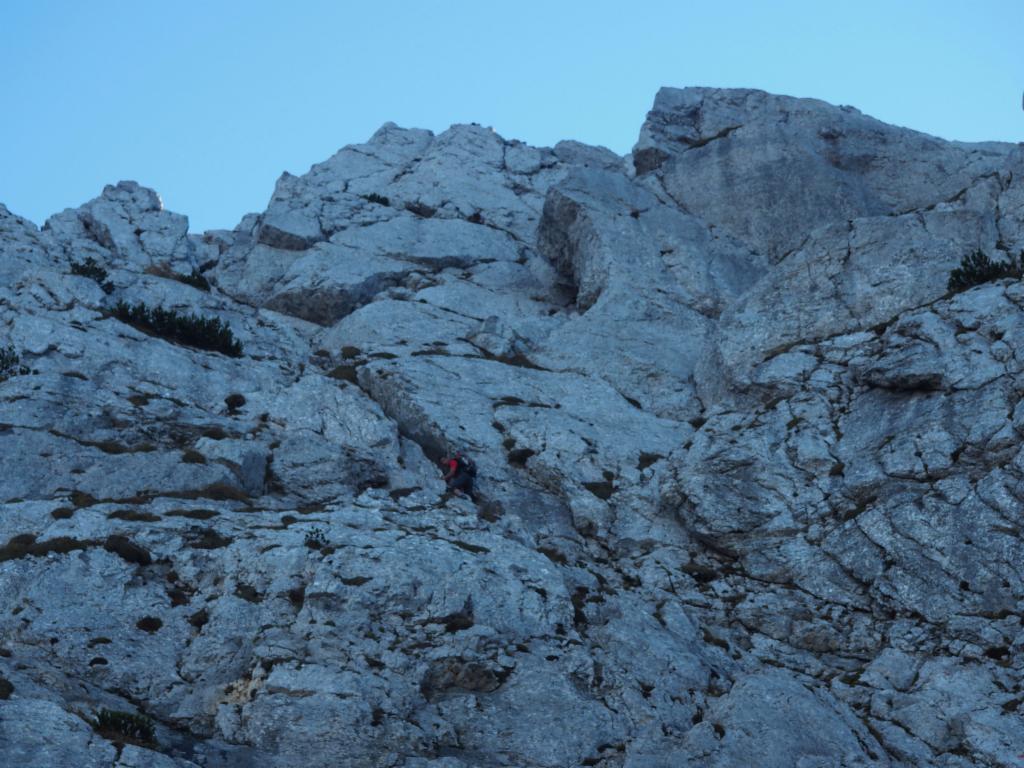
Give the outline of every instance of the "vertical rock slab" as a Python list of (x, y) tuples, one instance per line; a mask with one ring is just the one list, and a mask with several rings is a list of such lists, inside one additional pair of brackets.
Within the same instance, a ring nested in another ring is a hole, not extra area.
[(995, 143), (970, 144), (951, 142), (883, 123), (848, 107), (836, 107), (819, 100), (794, 98), (745, 89), (661, 88), (643, 126), (633, 156), (637, 174), (662, 188), (677, 204), (774, 259), (797, 247), (807, 232), (821, 225), (867, 216), (889, 215), (922, 208), (956, 197), (980, 177), (994, 172), (1003, 165), (1014, 145)]

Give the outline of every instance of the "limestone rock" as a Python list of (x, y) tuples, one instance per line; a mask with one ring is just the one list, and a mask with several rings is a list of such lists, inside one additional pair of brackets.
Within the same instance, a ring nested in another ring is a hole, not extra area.
[(633, 155), (638, 175), (654, 174), (669, 199), (776, 260), (800, 244), (806, 234), (820, 226), (865, 217), (899, 214), (955, 199), (976, 180), (1003, 167), (1013, 145), (992, 143), (970, 144), (943, 141), (927, 135), (881, 123), (850, 107), (836, 107), (814, 99), (799, 99), (746, 89), (662, 88), (644, 124)]
[(75, 211), (69, 210), (50, 218), (44, 228), (70, 259), (93, 254), (102, 257), (109, 254), (109, 267), (131, 264), (137, 270), (163, 263), (174, 265), (181, 263), (188, 267), (195, 266), (192, 245), (186, 236), (188, 227), (187, 217), (163, 210), (162, 202), (156, 192), (131, 181), (122, 181), (115, 186), (107, 185), (101, 196)]
[[(947, 142), (877, 122), (850, 108), (744, 90), (663, 89), (629, 158), (574, 142), (534, 148), (471, 123), (437, 134), (385, 124), (372, 138), (277, 184), (266, 211), (248, 215), (233, 229), (190, 235), (185, 217), (163, 210), (156, 192), (127, 181), (37, 227), (0, 206), (0, 588), (0, 764), (238, 768), (537, 766), (1013, 766), (1024, 751), (1020, 729), (1024, 524), (1024, 285), (1013, 276), (950, 294), (948, 273), (976, 249), (1003, 260), (1024, 248), (1020, 147)], [(209, 340), (120, 319), (119, 301), (229, 329), (242, 351), (211, 352)], [(157, 743), (116, 743), (89, 722), (103, 708), (151, 718)], [(447, 493), (437, 461), (461, 449), (478, 464), (473, 500)]]
[(95, 733), (84, 721), (50, 702), (29, 699), (11, 701), (0, 703), (0, 757), (6, 765), (17, 765), (29, 768), (51, 768), (58, 765), (74, 765), (86, 768), (106, 768), (114, 763), (116, 752), (114, 746)]

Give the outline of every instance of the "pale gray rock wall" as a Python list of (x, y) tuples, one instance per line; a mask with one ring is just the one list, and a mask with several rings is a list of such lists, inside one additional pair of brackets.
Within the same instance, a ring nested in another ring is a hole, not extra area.
[[(0, 380), (0, 595), (0, 764), (134, 768), (572, 766), (1015, 766), (1022, 753), (1022, 580), (1024, 287), (1014, 278), (947, 295), (948, 272), (976, 248), (1002, 259), (1024, 247), (1021, 149), (1006, 144), (956, 144), (880, 123), (848, 107), (740, 90), (662, 89), (630, 159), (570, 141), (539, 149), (469, 124), (437, 134), (390, 125), (299, 176), (282, 175), (266, 210), (227, 230), (196, 235), (148, 189), (127, 181), (37, 227), (0, 207), (0, 345), (21, 358)], [(160, 339), (114, 318), (118, 300), (221, 319), (244, 347), (238, 358)], [(476, 502), (446, 496), (436, 461), (461, 447), (480, 465)], [(129, 743), (90, 724), (102, 707), (151, 717), (156, 744)], [(109, 273), (103, 280), (70, 273), (88, 257)], [(196, 270), (212, 283), (208, 292), (180, 280)]]
[(1014, 145), (994, 143), (970, 144), (951, 142), (879, 122), (850, 107), (835, 107), (822, 101), (773, 95), (757, 90), (696, 88), (662, 88), (644, 124), (632, 156), (638, 175), (647, 177), (676, 203), (774, 259), (797, 247), (807, 233), (825, 224), (870, 216), (898, 214), (954, 200), (981, 177), (1003, 171)]

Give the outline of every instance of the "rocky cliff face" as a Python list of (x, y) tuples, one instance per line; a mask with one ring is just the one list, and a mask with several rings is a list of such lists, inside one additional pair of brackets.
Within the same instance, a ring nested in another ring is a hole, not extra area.
[[(156, 193), (126, 181), (37, 227), (0, 207), (0, 344), (8, 353), (0, 387), (0, 764), (43, 767), (580, 766), (1018, 766), (1024, 758), (1024, 626), (1024, 284), (1009, 278), (950, 295), (946, 279), (964, 256), (979, 249), (994, 257), (1024, 250), (1024, 151), (1011, 144), (955, 144), (883, 124), (848, 108), (745, 90), (662, 89), (630, 158), (571, 142), (537, 149), (469, 124), (436, 135), (386, 124), (367, 144), (347, 147), (302, 177), (282, 176), (267, 209), (231, 230), (188, 235), (186, 218), (163, 210)], [(137, 303), (226, 322), (243, 349), (240, 356), (195, 348), (123, 313)], [(434, 462), (457, 446), (478, 460), (478, 503), (446, 496)], [(153, 739), (94, 722), (101, 709), (142, 714), (154, 723)]]

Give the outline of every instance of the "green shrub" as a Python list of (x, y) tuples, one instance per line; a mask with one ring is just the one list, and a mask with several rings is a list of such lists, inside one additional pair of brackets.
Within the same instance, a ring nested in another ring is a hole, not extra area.
[(93, 257), (87, 257), (84, 261), (71, 263), (71, 273), (91, 279), (99, 285), (105, 293), (109, 294), (114, 290), (114, 286), (107, 278), (108, 274), (106, 270), (97, 263)]
[(305, 535), (305, 546), (311, 549), (318, 550), (322, 550), (327, 544), (326, 537), (324, 531), (318, 527), (314, 527)]
[(38, 541), (35, 534), (27, 533), (14, 536), (4, 545), (0, 546), (0, 562), (10, 561), (27, 557), (44, 557), (51, 553), (66, 554), (73, 551), (86, 550), (93, 542), (80, 540), (64, 536)]
[(121, 711), (110, 710), (105, 708), (100, 710), (93, 725), (96, 731), (106, 738), (112, 741), (126, 741), (142, 745), (155, 745), (155, 730), (153, 721), (147, 716)]
[(227, 406), (230, 413), (234, 414), (246, 403), (246, 399), (242, 394), (234, 393), (226, 397), (224, 401)]
[(184, 283), (203, 291), (210, 292), (210, 284), (203, 274), (199, 270), (194, 268), (190, 275), (183, 275), (177, 274), (173, 277), (180, 282)]
[(17, 375), (26, 375), (31, 372), (28, 367), (20, 364), (20, 357), (13, 346), (0, 347), (0, 382)]
[(150, 616), (146, 616), (136, 621), (136, 626), (138, 629), (146, 632), (152, 634), (158, 631), (162, 628), (163, 624), (162, 620), (156, 617)]
[(1006, 261), (994, 261), (979, 249), (973, 253), (963, 257), (960, 267), (953, 270), (950, 275), (947, 287), (950, 291), (958, 292), (988, 282), (1008, 277), (1020, 279), (1024, 273), (1024, 250), (1015, 260), (1012, 256)]
[(167, 262), (161, 262), (149, 266), (144, 270), (146, 274), (177, 281), (207, 292), (210, 292), (210, 284), (202, 273), (202, 269), (193, 268), (190, 274), (186, 275), (175, 271)]
[(115, 307), (114, 316), (146, 333), (163, 338), (173, 342), (220, 353), (233, 357), (239, 357), (242, 353), (242, 345), (233, 335), (228, 324), (217, 318), (200, 317), (194, 314), (182, 315), (173, 310), (156, 307), (150, 308), (143, 301), (132, 306), (121, 300)]
[(205, 464), (206, 460), (205, 456), (199, 452), (193, 449), (185, 449), (182, 454), (181, 457), (182, 462), (196, 464)]
[(417, 201), (413, 202), (408, 202), (404, 205), (406, 210), (421, 218), (430, 218), (434, 216), (436, 212), (436, 208)]

